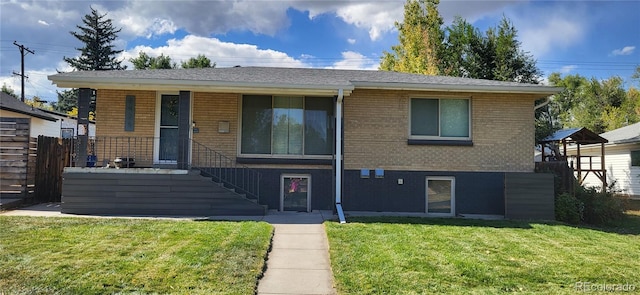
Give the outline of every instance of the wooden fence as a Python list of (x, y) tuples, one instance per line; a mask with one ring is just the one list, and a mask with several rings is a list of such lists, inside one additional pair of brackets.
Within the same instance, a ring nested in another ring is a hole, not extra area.
[(30, 118), (0, 118), (0, 197), (5, 200), (12, 199), (18, 199), (29, 200), (34, 197), (35, 179), (35, 174), (36, 168), (35, 164), (36, 144), (35, 139), (30, 137)]
[(554, 176), (554, 189), (555, 195), (558, 195), (564, 193), (574, 194), (574, 181), (575, 181), (573, 169), (569, 165), (567, 161), (547, 161), (543, 162), (535, 162), (535, 172), (540, 173), (552, 173)]
[(36, 139), (29, 136), (30, 132), (30, 118), (0, 118), (0, 206), (4, 209), (27, 203), (56, 202), (61, 202), (62, 180), (62, 173), (65, 166), (69, 166), (74, 140), (40, 136)]
[(36, 172), (35, 175), (35, 202), (60, 202), (62, 191), (62, 175), (64, 168), (70, 165), (73, 143), (73, 139), (67, 139), (39, 136), (37, 140)]

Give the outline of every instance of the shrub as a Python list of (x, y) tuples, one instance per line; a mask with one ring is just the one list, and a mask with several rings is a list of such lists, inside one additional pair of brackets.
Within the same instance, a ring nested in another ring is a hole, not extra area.
[(576, 198), (584, 204), (583, 221), (589, 224), (604, 224), (615, 220), (624, 218), (624, 205), (623, 200), (615, 195), (615, 193), (609, 190), (602, 192), (593, 187), (578, 187), (576, 190)]
[(579, 200), (575, 197), (568, 193), (564, 193), (559, 195), (555, 197), (555, 216), (556, 220), (573, 224), (578, 224), (582, 220), (584, 209), (584, 204)]

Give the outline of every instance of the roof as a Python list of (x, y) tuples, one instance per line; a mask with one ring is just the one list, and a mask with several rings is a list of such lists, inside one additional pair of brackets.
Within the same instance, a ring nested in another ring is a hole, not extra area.
[(636, 142), (640, 143), (640, 122), (633, 124), (623, 127), (607, 132), (606, 132), (599, 135), (605, 138), (610, 142), (615, 144), (632, 143)]
[(1, 92), (0, 95), (0, 109), (14, 112), (23, 114), (42, 119), (50, 121), (57, 121), (57, 119), (49, 115), (38, 108), (34, 108), (26, 104), (20, 100), (8, 94)]
[(347, 70), (304, 68), (243, 67), (226, 68), (178, 69), (108, 71), (79, 71), (52, 75), (47, 78), (59, 87), (68, 88), (164, 90), (224, 91), (249, 92), (262, 92), (276, 90), (286, 92), (315, 92), (325, 94), (337, 94), (340, 88), (347, 96), (356, 88), (370, 89), (425, 90), (471, 92), (532, 93), (546, 96), (560, 92), (562, 88), (541, 85), (454, 77), (436, 76), (385, 71)]
[(607, 139), (602, 137), (586, 128), (582, 127), (580, 128), (563, 129), (555, 132), (551, 135), (547, 137), (540, 141), (542, 143), (560, 141), (564, 141), (568, 143), (588, 144), (601, 143), (606, 143), (609, 141)]

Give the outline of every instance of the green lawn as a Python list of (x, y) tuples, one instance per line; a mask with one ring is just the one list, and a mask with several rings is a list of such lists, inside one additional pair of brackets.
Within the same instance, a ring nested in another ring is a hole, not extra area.
[(422, 294), (443, 293), (466, 294), (490, 294), (508, 292), (562, 294), (576, 293), (576, 282), (587, 282), (595, 284), (634, 284), (636, 293), (640, 291), (640, 216), (635, 215), (613, 227), (596, 229), (576, 227), (552, 223), (532, 223), (512, 221), (489, 221), (454, 219), (389, 218), (350, 218), (346, 225), (328, 221), (326, 225), (330, 246), (331, 262), (339, 294)]
[(210, 222), (163, 220), (76, 218), (48, 218), (0, 216), (0, 294), (232, 294), (253, 294), (263, 267), (273, 229), (270, 224), (259, 222)]

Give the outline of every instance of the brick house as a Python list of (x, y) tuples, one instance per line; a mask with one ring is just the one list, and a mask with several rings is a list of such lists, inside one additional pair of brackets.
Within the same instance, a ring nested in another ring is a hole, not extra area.
[[(539, 85), (378, 71), (244, 67), (230, 68), (75, 72), (52, 75), (48, 78), (59, 87), (81, 88), (79, 102), (83, 102), (83, 88), (96, 90), (96, 138), (152, 138), (146, 158), (137, 150), (136, 166), (206, 170), (202, 150), (213, 151), (233, 163), (259, 173), (259, 204), (270, 209), (303, 211), (323, 210), (415, 212), (438, 216), (483, 215), (507, 215), (506, 175), (533, 175), (534, 163), (531, 154), (534, 143), (534, 101), (556, 93), (561, 89)], [(120, 155), (105, 149), (96, 156), (106, 162)], [(73, 191), (72, 184), (65, 184), (69, 191)]]

